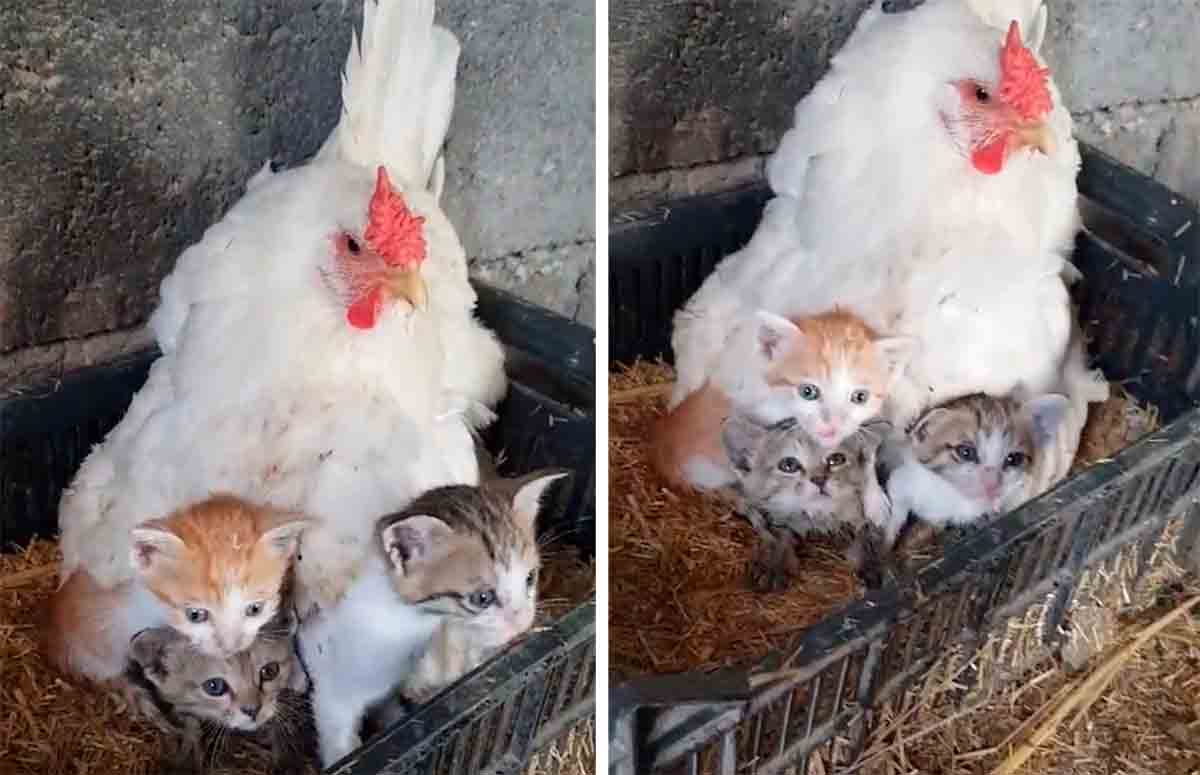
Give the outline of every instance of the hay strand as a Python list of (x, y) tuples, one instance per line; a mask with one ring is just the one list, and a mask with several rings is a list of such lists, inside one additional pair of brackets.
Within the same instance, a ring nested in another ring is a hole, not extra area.
[(1099, 666), (1092, 674), (1065, 697), (1057, 709), (1037, 728), (1028, 741), (1019, 746), (1003, 763), (992, 771), (992, 775), (1014, 775), (1046, 740), (1053, 736), (1059, 725), (1074, 711), (1083, 714), (1104, 691), (1126, 663), (1153, 637), (1186, 614), (1200, 602), (1200, 594), (1177, 606), (1142, 630), (1134, 639)]
[(0, 591), (8, 589), (16, 589), (55, 575), (58, 568), (57, 562), (24, 570), (12, 572), (0, 577)]
[(669, 395), (673, 387), (673, 381), (667, 381), (610, 392), (610, 404), (620, 405), (652, 399), (657, 399)]

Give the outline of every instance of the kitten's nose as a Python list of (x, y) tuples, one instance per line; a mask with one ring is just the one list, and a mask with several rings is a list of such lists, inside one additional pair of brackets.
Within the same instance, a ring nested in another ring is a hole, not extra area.
[(993, 496), (999, 491), (1001, 480), (1000, 472), (993, 468), (989, 467), (984, 469), (983, 474), (983, 483), (985, 491), (989, 496)]
[(242, 706), (241, 711), (252, 720), (256, 720), (258, 714), (260, 710), (260, 706)]
[(810, 478), (810, 481), (824, 494), (825, 486), (828, 480), (826, 476), (822, 475), (818, 475)]

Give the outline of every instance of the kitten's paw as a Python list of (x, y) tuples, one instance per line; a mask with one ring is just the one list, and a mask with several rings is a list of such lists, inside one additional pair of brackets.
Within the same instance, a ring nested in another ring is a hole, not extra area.
[(785, 590), (790, 587), (793, 580), (799, 573), (799, 561), (793, 545), (788, 541), (777, 540), (760, 542), (751, 561), (749, 572), (749, 585), (756, 592), (777, 592)]
[(857, 574), (864, 587), (870, 591), (875, 591), (888, 586), (894, 586), (898, 584), (900, 574), (899, 569), (894, 561), (883, 561), (867, 564), (857, 568)]
[(866, 589), (871, 590), (876, 590), (882, 588), (883, 584), (883, 573), (881, 568), (876, 565), (859, 567), (857, 572), (860, 580)]
[(894, 553), (884, 550), (885, 543), (876, 535), (860, 535), (848, 550), (847, 557), (854, 568), (859, 579), (868, 590), (877, 590), (890, 583), (895, 583), (898, 578), (898, 570), (896, 566)]

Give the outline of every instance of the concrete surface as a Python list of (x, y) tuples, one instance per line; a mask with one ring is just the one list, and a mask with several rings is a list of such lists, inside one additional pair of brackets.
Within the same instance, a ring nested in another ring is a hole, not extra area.
[[(0, 217), (0, 379), (18, 363), (41, 363), (69, 352), (94, 352), (85, 339), (138, 328), (154, 307), (159, 282), (180, 252), (240, 196), (245, 180), (269, 158), (292, 165), (312, 155), (334, 124), (340, 104), (340, 71), (362, 0), (227, 0), (202, 4), (168, 0), (53, 0), (0, 5), (0, 170), (6, 191)], [(473, 260), (494, 280), (536, 301), (552, 302), (557, 310), (574, 314), (581, 306), (573, 291), (523, 286), (516, 256), (531, 250), (554, 254), (556, 245), (574, 246), (556, 258), (576, 287), (595, 259), (588, 247), (594, 238), (594, 33), (592, 0), (503, 0), (492, 4), (445, 0), (438, 17), (463, 39), (458, 99), (448, 146), (447, 207)]]
[(610, 127), (609, 138), (610, 176), (692, 166), (771, 151), (789, 122), (796, 97), (806, 92), (823, 73), (828, 59), (844, 41), (868, 0), (666, 0), (654, 4), (637, 0), (612, 0), (609, 5)]
[[(698, 3), (673, 0), (651, 6), (638, 0), (611, 0), (610, 205), (617, 208), (674, 195), (717, 190), (761, 177), (762, 157), (773, 150), (790, 123), (792, 106), (824, 72), (829, 57), (842, 43), (867, 3), (862, 0), (707, 0)], [(1065, 100), (1077, 119), (1077, 135), (1195, 199), (1200, 199), (1200, 107), (1200, 4), (1194, 0), (1048, 0), (1051, 22), (1045, 51)]]

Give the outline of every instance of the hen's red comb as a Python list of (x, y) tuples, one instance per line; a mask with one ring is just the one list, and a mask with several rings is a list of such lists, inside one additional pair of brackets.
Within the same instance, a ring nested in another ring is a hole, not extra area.
[(390, 266), (415, 267), (426, 258), (426, 244), (423, 232), (424, 218), (413, 214), (402, 196), (394, 192), (384, 166), (380, 165), (377, 171), (377, 184), (370, 203), (368, 224), (364, 233), (365, 240)]
[(1000, 98), (1026, 120), (1039, 118), (1052, 110), (1053, 102), (1046, 84), (1050, 69), (1040, 67), (1032, 52), (1023, 45), (1018, 23), (1014, 19), (1009, 27), (1005, 43), (1001, 50)]

